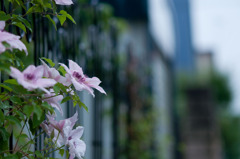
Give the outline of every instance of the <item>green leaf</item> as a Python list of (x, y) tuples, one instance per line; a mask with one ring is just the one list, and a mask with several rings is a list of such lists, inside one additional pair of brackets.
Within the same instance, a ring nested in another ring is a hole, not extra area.
[(40, 120), (43, 112), (40, 106), (38, 105), (34, 105), (34, 112), (37, 116), (37, 119)]
[(47, 0), (45, 3), (44, 1), (44, 5), (43, 5), (46, 10), (47, 8), (52, 10), (52, 6), (50, 2), (49, 4)]
[(0, 84), (0, 87), (4, 88), (9, 91), (11, 92), (13, 89), (9, 87), (4, 84)]
[(70, 156), (69, 151), (66, 151), (66, 158), (70, 158), (68, 157)]
[(24, 18), (20, 15), (12, 15), (12, 16), (21, 22), (32, 32), (32, 28), (30, 23)]
[(14, 22), (11, 24), (15, 25), (21, 29), (25, 32), (26, 32), (26, 27), (20, 22)]
[(3, 123), (5, 118), (4, 114), (2, 110), (0, 110), (0, 123)]
[(0, 127), (0, 152), (3, 151), (8, 150), (9, 149), (8, 145), (10, 145), (8, 143), (10, 135), (5, 129), (6, 128)]
[(11, 47), (11, 45), (4, 41), (4, 42), (1, 43), (4, 45), (4, 47), (9, 48)]
[(25, 115), (22, 111), (16, 110), (13, 111), (17, 114), (15, 115), (18, 115), (20, 120), (24, 120), (25, 119)]
[(8, 101), (2, 102), (1, 100), (0, 103), (0, 109), (8, 109), (13, 107), (9, 105)]
[(22, 102), (20, 98), (16, 96), (12, 96), (11, 95), (10, 100), (14, 103), (20, 104)]
[(69, 96), (67, 96), (64, 98), (63, 99), (61, 102), (61, 104), (67, 102), (67, 101), (73, 99)]
[[(54, 90), (57, 95), (59, 92), (58, 88), (59, 89), (60, 89), (65, 93), (67, 94), (67, 90), (66, 85), (65, 87), (62, 83), (59, 83), (55, 84), (53, 88), (55, 87), (56, 91)], [(56, 93), (57, 90), (58, 93)]]
[(53, 130), (50, 135), (50, 138), (53, 139), (55, 137), (54, 132)]
[(21, 152), (17, 152), (16, 154), (18, 158), (18, 159), (21, 158), (22, 158), (23, 154)]
[(0, 21), (6, 21), (10, 19), (11, 17), (11, 16), (2, 11), (0, 11)]
[(1, 137), (3, 141), (7, 141), (10, 136), (10, 135), (6, 130), (4, 127), (0, 127), (0, 131)]
[(61, 89), (58, 85), (54, 85), (53, 88), (53, 89), (55, 93), (55, 94), (59, 94), (61, 90)]
[(15, 84), (13, 85), (18, 85), (18, 83), (16, 79), (8, 79), (4, 81), (4, 83)]
[(43, 11), (41, 6), (37, 4), (28, 9), (27, 13), (26, 14), (36, 13), (41, 12)]
[(40, 58), (44, 60), (52, 67), (56, 66), (55, 65), (55, 63), (50, 59), (44, 57)]
[(19, 138), (24, 139), (29, 137), (25, 134), (21, 134), (16, 137)]
[(63, 66), (59, 66), (58, 70), (64, 77), (66, 73), (66, 71)]
[(61, 24), (62, 26), (66, 20), (66, 16), (64, 15), (57, 15), (57, 17), (59, 20)]
[(5, 118), (10, 124), (17, 125), (21, 127), (21, 122), (14, 116), (5, 116)]
[(31, 134), (35, 134), (38, 129), (39, 129), (39, 125), (45, 120), (45, 115), (43, 112), (41, 117), (39, 121), (37, 117), (37, 116), (34, 112), (32, 120), (31, 117), (29, 121), (30, 131), (33, 133)]
[(63, 10), (62, 9), (59, 13), (63, 15), (64, 15), (75, 24), (77, 23), (75, 21), (72, 17), (72, 16), (65, 11)]
[[(23, 87), (19, 85), (12, 84), (8, 83), (4, 83), (4, 85), (11, 89), (11, 90), (8, 91), (12, 91), (18, 94), (27, 94), (27, 90)], [(1, 87), (1, 83), (0, 85)]]
[(43, 154), (39, 151), (35, 151), (35, 153), (38, 159), (39, 158), (43, 158)]
[(23, 9), (24, 8), (25, 11), (26, 9), (26, 8), (23, 2), (21, 1), (23, 0), (15, 0), (19, 6), (20, 5)]
[(77, 105), (81, 108), (82, 106), (88, 113), (88, 109), (87, 106), (83, 103), (82, 103), (80, 99), (77, 95), (76, 93), (72, 96), (74, 107)]
[(60, 149), (59, 152), (59, 154), (63, 157), (65, 150), (64, 149)]
[(23, 112), (27, 115), (25, 116), (30, 117), (34, 110), (34, 107), (33, 106), (25, 105), (23, 109)]
[(48, 112), (49, 110), (51, 114), (55, 112), (54, 111), (53, 107), (46, 102), (45, 102), (43, 103), (42, 103), (41, 107), (47, 110)]
[(6, 159), (19, 159), (18, 155), (16, 154), (11, 154), (5, 157), (3, 158)]
[(49, 16), (51, 15), (46, 15), (47, 18), (51, 21), (55, 28), (56, 31), (57, 29), (56, 24), (54, 20)]

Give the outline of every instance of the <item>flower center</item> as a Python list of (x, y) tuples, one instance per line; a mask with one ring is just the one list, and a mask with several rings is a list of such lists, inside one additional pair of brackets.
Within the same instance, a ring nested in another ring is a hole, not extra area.
[(32, 74), (24, 74), (25, 79), (30, 80), (32, 80), (36, 77)]
[(73, 72), (73, 77), (75, 77), (75, 79), (79, 82), (84, 82), (85, 81), (85, 77), (84, 77), (77, 72)]

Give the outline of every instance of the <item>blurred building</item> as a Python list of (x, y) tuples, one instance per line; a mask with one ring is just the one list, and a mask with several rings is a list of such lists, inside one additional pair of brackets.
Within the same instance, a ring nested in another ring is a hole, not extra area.
[(169, 0), (170, 7), (171, 6), (174, 23), (175, 33), (175, 39), (176, 43), (174, 63), (175, 67), (175, 69), (181, 73), (193, 73), (195, 65), (193, 45), (192, 38), (191, 24), (189, 0), (171, 0), (170, 2)]
[[(122, 105), (121, 109), (126, 110), (127, 115), (126, 124), (126, 129), (122, 127), (119, 129), (123, 131), (126, 130), (127, 134), (120, 134), (122, 138), (126, 138), (125, 144), (136, 146), (133, 148), (126, 146), (128, 151), (124, 157), (131, 158), (156, 158), (173, 158), (174, 150), (174, 138), (172, 130), (173, 125), (172, 102), (172, 89), (173, 84), (172, 77), (173, 74), (171, 57), (168, 54), (156, 40), (154, 37), (155, 32), (151, 31), (150, 20), (149, 1), (145, 0), (133, 0), (129, 1), (125, 0), (103, 0), (113, 6), (115, 15), (125, 19), (127, 26), (123, 32), (119, 36), (119, 45), (118, 47), (120, 55), (126, 59), (127, 71), (128, 76), (125, 83), (129, 83), (126, 91), (127, 99), (126, 105)], [(150, 145), (144, 140), (140, 142), (134, 137), (141, 133), (141, 130), (136, 129), (133, 125), (137, 125), (141, 120), (145, 120), (148, 128), (154, 130), (147, 133), (148, 138), (144, 139), (151, 141)], [(131, 81), (132, 75), (139, 79), (136, 81)], [(149, 145), (144, 148), (140, 148), (139, 144)], [(153, 113), (152, 119), (147, 115)], [(143, 94), (144, 97), (139, 98), (139, 94)], [(151, 104), (145, 102), (151, 100)], [(113, 157), (116, 158), (122, 154), (120, 154)], [(138, 143), (139, 145), (135, 145), (132, 143)], [(150, 113), (149, 108), (153, 111)], [(130, 134), (134, 132), (137, 134)], [(141, 93), (142, 90), (145, 93)], [(136, 102), (142, 100), (142, 102)]]

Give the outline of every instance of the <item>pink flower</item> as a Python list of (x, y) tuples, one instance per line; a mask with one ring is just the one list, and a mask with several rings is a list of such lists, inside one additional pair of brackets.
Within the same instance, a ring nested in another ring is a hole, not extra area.
[(86, 149), (86, 144), (81, 140), (80, 139), (83, 133), (84, 128), (80, 126), (78, 127), (74, 130), (73, 130), (69, 133), (68, 140), (69, 149), (70, 159), (74, 159), (76, 157), (80, 159), (84, 156)]
[(78, 118), (78, 116), (77, 111), (72, 117), (67, 119), (61, 120), (59, 122), (54, 119), (54, 116), (50, 115), (47, 115), (48, 121), (49, 122), (45, 121), (41, 124), (41, 126), (46, 132), (49, 136), (50, 136), (53, 131), (54, 135), (53, 141), (56, 142), (57, 142), (58, 146), (67, 145), (68, 145), (69, 149), (70, 159), (72, 159), (75, 157), (77, 157), (81, 159), (84, 155), (86, 150), (86, 144), (80, 139), (82, 136), (84, 128), (80, 126), (79, 125), (76, 129), (72, 129), (75, 124)]
[(46, 133), (46, 134), (50, 136), (52, 132), (53, 130), (54, 132), (54, 127), (47, 123), (46, 119), (45, 121), (40, 124), (40, 125), (42, 128)]
[(40, 59), (44, 67), (44, 72), (43, 76), (49, 78), (53, 79), (58, 82), (64, 84), (62, 85), (69, 86), (71, 83), (71, 81), (69, 77), (68, 78), (61, 76), (59, 72), (54, 68), (50, 68), (44, 61)]
[(96, 77), (88, 78), (88, 77), (84, 75), (81, 67), (76, 63), (71, 60), (69, 60), (69, 69), (66, 65), (62, 64), (61, 64), (65, 69), (70, 76), (71, 80), (73, 84), (76, 89), (76, 90), (83, 91), (81, 90), (86, 90), (91, 94), (92, 94), (94, 98), (93, 88), (94, 88), (101, 92), (102, 93), (106, 94), (106, 93), (103, 89), (103, 88), (98, 85), (102, 82)]
[(25, 88), (30, 91), (35, 90), (33, 89), (38, 89), (38, 88), (44, 91), (49, 94), (51, 93), (45, 88), (53, 86), (55, 83), (56, 85), (56, 81), (52, 79), (46, 79), (42, 78), (44, 69), (43, 66), (41, 66), (35, 67), (34, 65), (30, 65), (22, 72), (21, 72), (17, 69), (13, 67), (9, 67), (11, 68), (11, 72), (10, 76), (11, 76), (16, 79), (17, 79), (18, 83), (22, 85)]
[(61, 132), (64, 137), (64, 128), (66, 131), (66, 127), (68, 129), (72, 129), (76, 122), (78, 118), (78, 113), (76, 112), (72, 117), (67, 119), (61, 120), (59, 122), (55, 120), (54, 119), (52, 116), (47, 115), (49, 122), (53, 127)]
[(5, 42), (9, 44), (10, 46), (10, 50), (14, 49), (18, 49), (22, 51), (23, 49), (25, 52), (27, 56), (28, 53), (26, 47), (19, 39), (20, 39), (20, 36), (17, 36), (13, 34), (9, 33), (5, 31), (3, 31), (4, 27), (5, 27), (5, 23), (4, 21), (0, 21), (0, 53), (5, 52), (3, 51), (7, 51), (5, 50), (9, 48), (7, 48), (1, 43), (4, 42)]
[(72, 0), (55, 0), (56, 4), (61, 5), (69, 5), (73, 4)]
[[(47, 98), (42, 101), (45, 101), (50, 105), (58, 110), (61, 114), (62, 116), (63, 114), (63, 112), (61, 107), (59, 103), (59, 101), (62, 101), (63, 97), (62, 95), (55, 96), (55, 93), (49, 93), (51, 94), (46, 94), (45, 93), (44, 98)], [(50, 92), (52, 91), (54, 90), (50, 90)]]

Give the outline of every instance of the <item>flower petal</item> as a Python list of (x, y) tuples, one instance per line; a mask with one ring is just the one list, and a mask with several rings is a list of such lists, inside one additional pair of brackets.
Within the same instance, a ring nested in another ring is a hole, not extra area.
[(43, 76), (44, 70), (44, 66), (40, 65), (41, 66), (37, 66), (33, 73), (34, 73), (35, 76), (38, 80), (38, 78), (42, 78)]
[(23, 72), (23, 74), (31, 74), (35, 71), (36, 67), (33, 65), (29, 65)]
[(70, 140), (69, 143), (69, 154), (73, 155), (73, 156), (77, 155), (76, 156), (81, 159), (82, 157), (83, 156), (84, 156), (86, 149), (86, 145), (82, 140), (78, 139), (73, 139), (75, 140)]
[(71, 75), (71, 71), (69, 69), (65, 64), (59, 63), (62, 67), (63, 66), (67, 73)]
[(69, 60), (69, 68), (73, 73), (74, 70), (78, 72), (79, 73), (81, 73), (79, 74), (83, 76), (84, 75), (81, 67), (76, 63), (71, 60)]
[(86, 83), (88, 84), (86, 85), (93, 86), (98, 85), (102, 82), (98, 79), (100, 78), (94, 77), (90, 78), (86, 78), (85, 84)]
[(53, 79), (47, 79), (41, 78), (36, 81), (36, 85), (38, 85), (38, 86), (46, 88), (46, 87), (50, 87), (56, 84), (57, 82)]
[(44, 71), (43, 76), (48, 78), (49, 77), (49, 73), (50, 69), (48, 65), (41, 59), (40, 60), (44, 67)]
[(55, 0), (56, 4), (61, 5), (70, 5), (74, 3), (70, 0)]
[(85, 90), (86, 90), (94, 97), (95, 96), (93, 92), (94, 92), (93, 89), (92, 89), (88, 86), (83, 83), (81, 83), (77, 82), (74, 78), (72, 78), (72, 82), (76, 90), (80, 91)]
[(80, 139), (83, 133), (84, 129), (84, 127), (80, 126), (77, 127), (77, 128), (71, 131), (70, 135), (73, 139), (77, 138), (75, 139)]
[(21, 72), (17, 69), (13, 67), (10, 67), (11, 71), (10, 76), (11, 76), (16, 79), (20, 79), (18, 78), (23, 79), (24, 78), (22, 72)]
[(5, 21), (0, 21), (0, 30), (4, 30), (5, 25)]

